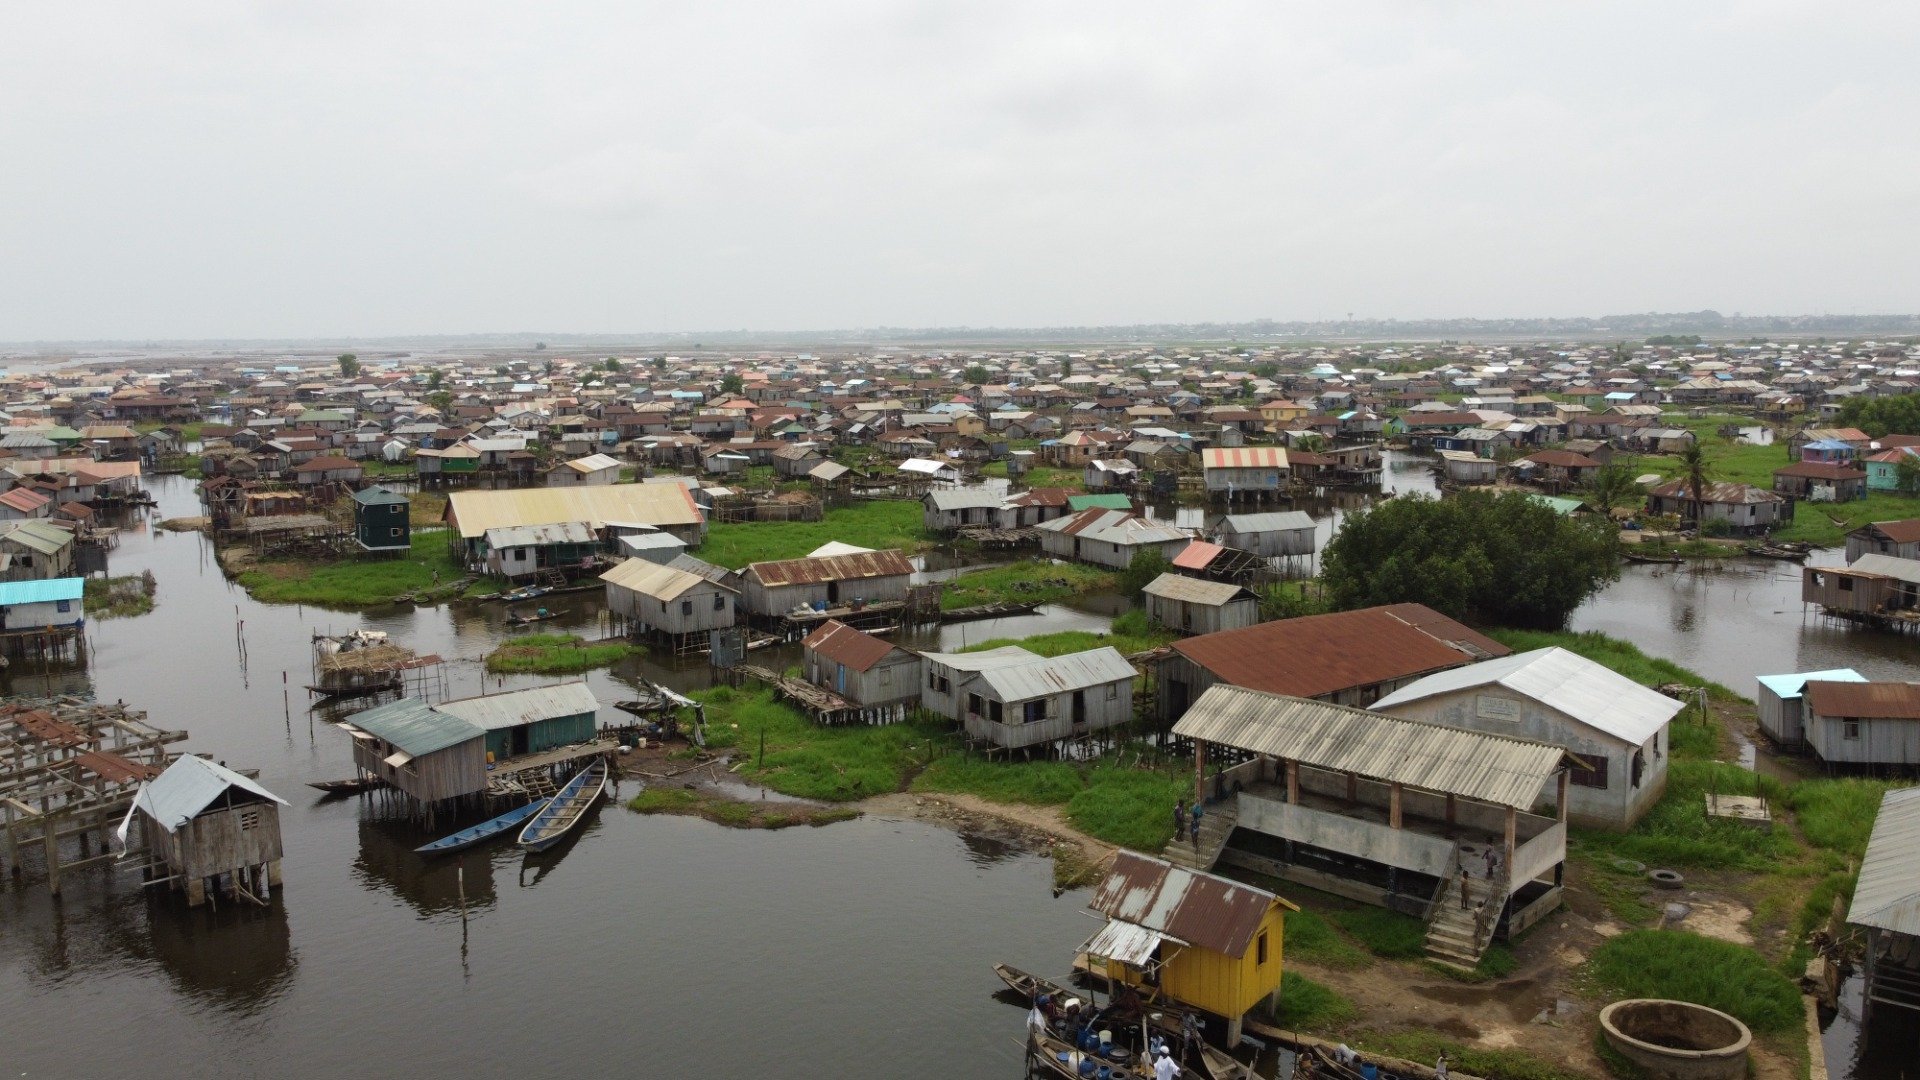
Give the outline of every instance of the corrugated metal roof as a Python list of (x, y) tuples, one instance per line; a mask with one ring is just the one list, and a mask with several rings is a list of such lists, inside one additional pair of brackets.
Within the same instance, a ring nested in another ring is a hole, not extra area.
[(1165, 938), (1157, 931), (1119, 920), (1110, 920), (1084, 944), (1081, 951), (1090, 957), (1103, 958), (1135, 968), (1144, 968), (1151, 964), (1155, 952)]
[(1094, 493), (1066, 495), (1065, 504), (1071, 511), (1076, 512), (1096, 508), (1129, 511), (1133, 508), (1130, 497), (1123, 493)]
[(1920, 720), (1920, 684), (1901, 682), (1886, 682), (1816, 681), (1810, 680), (1804, 686), (1804, 696), (1811, 711), (1825, 717)]
[(1124, 546), (1159, 543), (1190, 538), (1187, 533), (1175, 527), (1162, 525), (1126, 511), (1095, 508), (1038, 524), (1036, 528)]
[(1172, 560), (1172, 565), (1177, 568), (1198, 570), (1203, 569), (1226, 548), (1220, 545), (1194, 540)]
[(1806, 673), (1759, 676), (1756, 681), (1784, 700), (1800, 698), (1805, 684), (1811, 681), (1838, 682), (1867, 682), (1866, 678), (1850, 668), (1845, 668)]
[(25, 604), (80, 600), (83, 594), (84, 584), (83, 579), (75, 577), (0, 583), (0, 607)]
[(608, 469), (618, 469), (621, 464), (619, 460), (605, 454), (597, 453), (566, 462), (565, 466), (583, 474), (596, 472)]
[(848, 467), (835, 462), (827, 461), (817, 465), (808, 471), (807, 475), (811, 478), (824, 482), (830, 482), (836, 480), (845, 475), (850, 471)]
[(51, 555), (74, 543), (75, 538), (72, 531), (48, 521), (35, 519), (17, 522), (0, 537), (14, 542), (40, 553)]
[(1847, 921), (1852, 924), (1875, 927), (1909, 935), (1920, 935), (1920, 787), (1888, 791), (1883, 798), (1861, 867)]
[(484, 737), (484, 730), (458, 717), (437, 712), (422, 699), (404, 697), (346, 717), (346, 724), (376, 736), (415, 756), (430, 754), (467, 741)]
[(1036, 654), (1018, 646), (1000, 646), (990, 649), (961, 653), (922, 652), (923, 659), (958, 671), (976, 672), (991, 668), (1026, 663), (1039, 658)]
[(928, 497), (936, 511), (949, 511), (976, 508), (999, 508), (1005, 499), (1004, 494), (984, 488), (960, 488), (929, 491)]
[(405, 504), (409, 501), (406, 496), (399, 494), (381, 486), (375, 485), (354, 493), (352, 497), (354, 501), (363, 505), (376, 505)]
[(1856, 573), (1885, 577), (1910, 583), (1920, 583), (1920, 560), (1909, 559), (1877, 553), (1867, 553), (1862, 555), (1844, 568), (1832, 567), (1812, 568), (1823, 571)]
[(1563, 749), (1535, 742), (1460, 730), (1322, 702), (1218, 684), (1201, 694), (1173, 729), (1175, 734), (1381, 781), (1465, 797), (1523, 810), (1529, 809), (1567, 756)]
[(899, 647), (833, 619), (829, 619), (804, 639), (803, 645), (821, 656), (849, 668), (863, 672), (868, 670)]
[(1375, 711), (1390, 712), (1397, 706), (1463, 690), (1497, 684), (1539, 702), (1600, 731), (1633, 745), (1643, 744), (1683, 708), (1685, 703), (1636, 683), (1591, 660), (1560, 647), (1549, 647), (1428, 675), (1379, 700), (1372, 707)]
[(1175, 641), (1173, 649), (1228, 683), (1276, 693), (1315, 697), (1463, 665), (1477, 658), (1508, 655), (1511, 650), (1421, 605), (1402, 604), (1277, 621)]
[(206, 809), (230, 787), (236, 787), (280, 805), (288, 805), (287, 801), (275, 795), (254, 781), (226, 767), (193, 755), (185, 755), (177, 759), (158, 777), (144, 784), (135, 798), (134, 807), (145, 812), (170, 833)]
[(1299, 531), (1313, 531), (1317, 525), (1309, 513), (1301, 511), (1288, 511), (1247, 514), (1228, 514), (1221, 519), (1221, 527), (1223, 531), (1236, 534)]
[(869, 553), (876, 550), (838, 541), (830, 541), (807, 553), (808, 558)]
[(584, 713), (593, 714), (598, 708), (597, 698), (585, 682), (572, 682), (505, 692), (446, 702), (434, 707), (436, 711), (489, 730), (522, 726), (540, 721)]
[(1021, 701), (1076, 690), (1082, 690), (1119, 681), (1130, 681), (1135, 675), (1134, 669), (1117, 649), (1105, 647), (1049, 658), (1036, 658), (1026, 663), (990, 667), (973, 676), (991, 688), (1002, 702)]
[(1288, 468), (1287, 450), (1279, 447), (1242, 447), (1238, 448), (1208, 448), (1202, 451), (1203, 467), (1208, 469), (1223, 468)]
[(1110, 919), (1131, 924), (1230, 957), (1243, 957), (1271, 905), (1287, 903), (1271, 893), (1219, 876), (1178, 867), (1164, 861), (1121, 850), (1088, 906)]
[(735, 576), (735, 571), (711, 563), (692, 555), (683, 553), (677, 556), (667, 565), (674, 569), (693, 574), (713, 582), (731, 587)]
[(488, 547), (493, 549), (560, 544), (586, 544), (595, 542), (596, 538), (593, 529), (584, 522), (571, 521), (534, 525), (491, 528), (484, 535)]
[(454, 492), (449, 496), (448, 518), (456, 523), (464, 540), (483, 535), (488, 529), (572, 521), (585, 522), (596, 530), (609, 521), (640, 522), (661, 526), (697, 524), (705, 520), (687, 488), (677, 484), (619, 484), (613, 485)]
[(1253, 594), (1239, 586), (1228, 583), (1208, 581), (1171, 573), (1163, 573), (1142, 589), (1146, 594), (1166, 599), (1215, 607), (1240, 599), (1253, 599)]
[(637, 558), (627, 560), (601, 575), (601, 580), (612, 586), (627, 589), (640, 595), (663, 601), (671, 601), (694, 587), (711, 584), (730, 591), (736, 591), (719, 580), (699, 575), (677, 568), (671, 564), (664, 565)]
[(898, 549), (888, 549), (869, 553), (757, 562), (746, 567), (742, 573), (752, 574), (769, 587), (839, 581), (860, 580), (912, 574), (912, 567)]

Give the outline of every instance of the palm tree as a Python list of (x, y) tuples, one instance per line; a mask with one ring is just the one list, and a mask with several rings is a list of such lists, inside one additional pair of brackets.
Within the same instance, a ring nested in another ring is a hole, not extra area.
[(1703, 493), (1708, 481), (1707, 477), (1709, 465), (1705, 452), (1696, 440), (1680, 453), (1679, 461), (1692, 501), (1692, 520), (1698, 525), (1704, 500)]
[(1639, 490), (1633, 467), (1623, 461), (1604, 465), (1594, 473), (1586, 488), (1586, 499), (1602, 512), (1610, 516), (1615, 508), (1633, 497)]

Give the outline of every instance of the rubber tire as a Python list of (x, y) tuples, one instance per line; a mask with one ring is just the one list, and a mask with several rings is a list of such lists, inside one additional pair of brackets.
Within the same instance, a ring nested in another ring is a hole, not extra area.
[(1666, 869), (1655, 869), (1647, 872), (1647, 879), (1656, 887), (1667, 889), (1680, 889), (1684, 887), (1685, 883), (1684, 877), (1677, 872)]

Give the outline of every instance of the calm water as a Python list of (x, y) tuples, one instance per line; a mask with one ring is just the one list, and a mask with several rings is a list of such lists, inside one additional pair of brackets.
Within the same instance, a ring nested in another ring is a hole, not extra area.
[[(255, 604), (221, 578), (200, 535), (139, 532), (127, 536), (112, 562), (115, 574), (153, 567), (160, 581), (156, 611), (138, 619), (96, 624), (89, 676), (52, 683), (145, 707), (154, 723), (191, 730), (188, 748), (261, 769), (263, 783), (292, 801), (283, 814), (286, 886), (272, 911), (190, 911), (173, 903), (150, 904), (136, 880), (93, 869), (68, 875), (65, 899), (52, 902), (39, 881), (0, 882), (0, 1069), (27, 1077), (442, 1075), (526, 1077), (584, 1065), (597, 1074), (751, 1076), (1019, 1076), (1021, 1011), (995, 1000), (994, 960), (1060, 973), (1090, 928), (1082, 893), (1052, 898), (1050, 863), (988, 837), (875, 818), (776, 833), (726, 830), (697, 820), (635, 816), (609, 801), (577, 841), (531, 859), (501, 845), (467, 857), (463, 923), (453, 864), (421, 862), (408, 850), (426, 838), (401, 825), (368, 819), (359, 801), (317, 802), (305, 782), (349, 775), (346, 739), (304, 713), (309, 634), (366, 625), (448, 658), (456, 694), (481, 689), (480, 658), (503, 632), (500, 605), (396, 611), (367, 617)], [(1027, 625), (1098, 624), (1097, 617), (1069, 613), (964, 627), (969, 637), (1033, 632)], [(198, 512), (186, 483), (157, 481), (165, 516)], [(602, 702), (626, 697), (637, 666), (591, 677)], [(597, 601), (573, 599), (567, 626), (591, 630), (600, 616)], [(651, 667), (648, 676), (704, 686), (704, 668), (673, 672)], [(40, 692), (42, 679), (17, 675), (11, 692)], [(244, 619), (245, 664), (235, 637)]]
[[(464, 922), (452, 864), (420, 862), (408, 849), (429, 837), (368, 817), (358, 801), (315, 802), (305, 782), (349, 775), (346, 739), (305, 712), (310, 635), (369, 626), (446, 659), (454, 696), (542, 680), (485, 676), (478, 661), (507, 633), (501, 605), (395, 609), (362, 615), (255, 604), (220, 576), (204, 537), (135, 530), (112, 557), (113, 573), (155, 570), (160, 592), (152, 615), (94, 625), (91, 669), (74, 677), (15, 673), (8, 693), (87, 692), (147, 709), (156, 723), (193, 732), (186, 747), (261, 770), (263, 783), (294, 803), (284, 813), (286, 888), (271, 911), (205, 911), (149, 902), (135, 881), (96, 869), (68, 875), (67, 897), (55, 904), (38, 881), (0, 881), (0, 1000), (11, 1004), (0, 1034), (0, 1067), (23, 1077), (96, 1077), (111, 1073), (334, 1077), (343, 1073), (514, 1076), (580, 1066), (632, 1075), (1019, 1076), (1019, 1010), (994, 1000), (993, 960), (1056, 973), (1092, 927), (1081, 893), (1052, 898), (1049, 863), (990, 838), (877, 818), (779, 833), (731, 831), (691, 819), (639, 817), (609, 801), (578, 839), (541, 857), (498, 846), (467, 857)], [(1746, 561), (1717, 571), (1636, 567), (1575, 615), (1574, 626), (1617, 634), (1747, 693), (1756, 673), (1851, 665), (1873, 677), (1920, 678), (1914, 641), (1833, 627), (1801, 614), (1794, 566)], [(940, 648), (1070, 628), (1102, 629), (1120, 598), (1092, 597), (1030, 616), (946, 627), (905, 641)], [(603, 703), (628, 697), (640, 675), (690, 690), (708, 683), (704, 665), (670, 667), (643, 658), (588, 676)], [(595, 594), (560, 599), (566, 618), (543, 627), (599, 634), (603, 612)], [(1386, 467), (1390, 490), (1432, 489), (1424, 460), (1394, 454)], [(170, 477), (153, 483), (165, 517), (198, 513), (189, 483)], [(1835, 1076), (1848, 1076), (1851, 1035), (1844, 1021), (1829, 1032)], [(1308, 507), (1327, 530), (1362, 497), (1342, 495)], [(799, 658), (789, 648), (753, 654), (779, 667)]]

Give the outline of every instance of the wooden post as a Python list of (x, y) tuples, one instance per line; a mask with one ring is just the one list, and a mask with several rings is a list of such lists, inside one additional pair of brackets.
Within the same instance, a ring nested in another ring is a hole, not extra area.
[(1504, 852), (1503, 865), (1510, 878), (1512, 873), (1512, 862), (1516, 845), (1517, 813), (1516, 809), (1510, 806), (1505, 809), (1504, 836)]
[(1402, 829), (1402, 783), (1395, 782), (1390, 785), (1389, 796), (1389, 827), (1395, 829)]
[(1357, 801), (1357, 774), (1350, 772), (1346, 774), (1346, 798), (1348, 802), (1353, 802)]
[(1570, 771), (1563, 767), (1557, 773), (1557, 819), (1563, 823), (1569, 821), (1568, 810)]
[(1456, 803), (1456, 797), (1454, 793), (1448, 792), (1445, 798), (1445, 820), (1450, 825), (1455, 824), (1457, 808)]
[(1287, 792), (1287, 799), (1290, 804), (1298, 804), (1300, 800), (1299, 763), (1296, 759), (1288, 759), (1285, 764)]
[(1195, 738), (1195, 806), (1204, 804), (1206, 742)]

